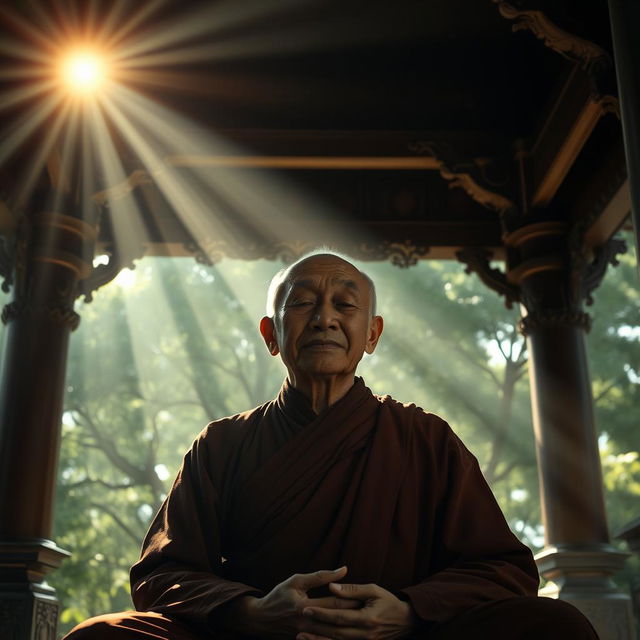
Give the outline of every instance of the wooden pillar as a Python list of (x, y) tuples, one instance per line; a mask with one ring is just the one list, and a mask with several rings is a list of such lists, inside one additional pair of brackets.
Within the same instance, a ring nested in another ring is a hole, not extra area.
[(507, 280), (517, 291), (522, 310), (521, 330), (526, 336), (529, 354), (532, 412), (536, 440), (542, 512), (545, 531), (545, 549), (535, 557), (542, 576), (549, 581), (542, 594), (567, 600), (582, 610), (591, 620), (603, 640), (631, 640), (635, 637), (629, 596), (620, 592), (612, 581), (612, 575), (623, 567), (627, 554), (619, 551), (610, 545), (604, 501), (602, 477), (585, 345), (585, 334), (589, 327), (589, 316), (582, 310), (582, 301), (601, 280), (609, 258), (606, 247), (590, 262), (584, 257), (574, 231), (562, 222), (540, 222), (526, 225), (506, 236), (505, 241), (511, 256)]
[(640, 3), (636, 0), (609, 0), (609, 9), (622, 122), (628, 175), (631, 194), (631, 207), (636, 243), (637, 256), (640, 256), (640, 40), (638, 36), (638, 27), (640, 23)]
[(1, 635), (12, 640), (55, 640), (58, 608), (54, 590), (44, 582), (45, 575), (57, 567), (68, 554), (51, 542), (53, 506), (69, 333), (78, 325), (79, 318), (73, 309), (79, 279), (89, 274), (96, 232), (94, 227), (72, 215), (37, 211), (23, 217), (18, 235), (15, 255), (13, 300), (2, 311), (2, 320), (7, 326), (3, 351), (0, 384), (0, 615)]

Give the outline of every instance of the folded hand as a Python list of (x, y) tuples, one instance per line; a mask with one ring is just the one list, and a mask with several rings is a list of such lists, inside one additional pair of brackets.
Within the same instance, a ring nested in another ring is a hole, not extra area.
[(306, 607), (303, 612), (310, 622), (306, 629), (296, 635), (296, 640), (371, 640), (401, 638), (410, 635), (417, 625), (417, 618), (411, 606), (380, 586), (373, 584), (364, 585), (352, 584), (330, 584), (330, 590), (340, 598), (345, 598), (349, 602), (360, 601), (361, 608), (324, 607), (313, 604)]

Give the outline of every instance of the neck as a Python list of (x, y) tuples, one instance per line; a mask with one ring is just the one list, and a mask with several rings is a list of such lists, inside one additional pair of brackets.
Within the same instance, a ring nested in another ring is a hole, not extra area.
[(290, 373), (289, 378), (290, 385), (303, 393), (310, 401), (313, 410), (317, 415), (344, 397), (354, 384), (354, 376), (337, 378), (333, 376), (303, 380), (299, 379), (293, 379)]

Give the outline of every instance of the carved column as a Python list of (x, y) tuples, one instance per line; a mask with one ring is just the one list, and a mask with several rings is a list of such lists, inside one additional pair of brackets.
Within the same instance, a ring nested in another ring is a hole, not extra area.
[(609, 7), (616, 71), (620, 101), (620, 106), (624, 137), (627, 167), (631, 196), (631, 205), (635, 234), (637, 255), (640, 256), (640, 42), (637, 36), (637, 29), (640, 22), (640, 3), (635, 0), (609, 0)]
[(527, 339), (533, 422), (536, 442), (542, 513), (545, 532), (545, 548), (535, 557), (541, 574), (548, 582), (540, 595), (562, 598), (574, 604), (587, 615), (598, 631), (602, 640), (630, 640), (635, 637), (629, 597), (618, 590), (610, 577), (623, 566), (627, 556), (610, 545), (604, 502), (602, 477), (585, 345), (585, 334), (589, 327), (589, 317), (582, 309), (583, 301), (600, 282), (608, 264), (622, 248), (620, 241), (614, 240), (591, 256), (585, 255), (578, 228), (569, 229), (565, 222), (547, 221), (527, 224), (505, 235), (508, 257), (507, 274), (489, 266), (488, 255), (465, 250), (458, 255), (485, 283), (506, 296), (508, 304), (519, 302), (522, 310), (521, 329)]
[(533, 423), (536, 441), (542, 511), (545, 530), (545, 549), (535, 557), (542, 576), (549, 581), (542, 594), (571, 601), (590, 618), (603, 640), (632, 640), (632, 623), (630, 599), (618, 591), (611, 579), (611, 575), (622, 568), (627, 555), (610, 546), (604, 501), (602, 477), (585, 345), (585, 333), (589, 327), (589, 317), (582, 309), (582, 301), (599, 282), (606, 268), (607, 255), (588, 263), (581, 251), (580, 244), (563, 222), (541, 222), (525, 226), (507, 235), (504, 241), (511, 250), (513, 263), (507, 274), (508, 281), (518, 288), (522, 311), (521, 329), (527, 338)]
[(68, 341), (70, 332), (77, 326), (80, 317), (72, 310), (80, 279), (89, 275), (96, 233), (94, 226), (68, 213), (36, 211), (22, 218), (16, 239), (12, 273), (6, 275), (10, 280), (15, 278), (12, 301), (2, 311), (2, 320), (7, 326), (2, 356), (2, 372), (0, 382), (0, 627), (2, 637), (12, 640), (55, 640), (58, 606), (53, 589), (44, 582), (45, 575), (57, 567), (68, 554), (50, 541)]

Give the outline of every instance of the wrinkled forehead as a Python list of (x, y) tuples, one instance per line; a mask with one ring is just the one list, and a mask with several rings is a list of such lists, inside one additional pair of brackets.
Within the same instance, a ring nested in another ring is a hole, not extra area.
[(368, 288), (367, 283), (361, 272), (353, 265), (348, 262), (337, 257), (329, 256), (314, 256), (294, 266), (288, 274), (283, 283), (284, 287), (287, 291), (297, 286), (310, 286), (317, 285), (322, 282), (353, 289), (366, 291)]
[[(318, 286), (323, 280), (338, 283), (356, 290), (369, 298), (373, 295), (371, 282), (352, 264), (338, 256), (320, 254), (308, 258), (292, 266), (288, 272), (284, 273), (282, 278), (278, 283), (272, 282), (273, 287), (268, 296), (271, 301), (267, 305), (269, 315), (277, 310), (281, 305), (285, 297), (295, 288), (305, 286), (309, 287)], [(372, 307), (372, 299), (367, 301)]]

